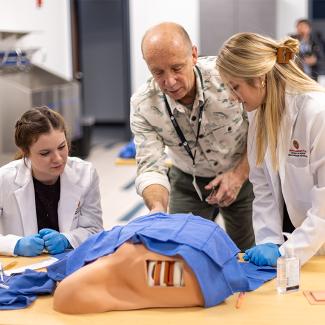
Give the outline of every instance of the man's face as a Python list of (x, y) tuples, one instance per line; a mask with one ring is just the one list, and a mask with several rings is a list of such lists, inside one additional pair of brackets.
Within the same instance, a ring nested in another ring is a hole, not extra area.
[(308, 24), (307, 24), (303, 22), (302, 22), (297, 25), (297, 34), (301, 36), (302, 37), (308, 37), (310, 35), (311, 31), (311, 30)]
[(144, 57), (149, 69), (160, 88), (165, 94), (178, 101), (186, 103), (195, 96), (195, 75), (193, 69), (197, 61), (197, 49), (193, 46), (190, 52), (188, 48), (176, 46), (175, 48), (153, 49), (149, 49), (146, 53)]

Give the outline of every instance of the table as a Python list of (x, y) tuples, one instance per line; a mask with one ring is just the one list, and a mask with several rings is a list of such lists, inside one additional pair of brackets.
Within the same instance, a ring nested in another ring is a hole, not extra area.
[[(25, 309), (17, 310), (0, 311), (0, 324), (22, 324), (26, 325), (33, 324), (56, 325), (63, 324), (80, 325), (85, 324), (134, 325), (157, 325), (162, 324), (167, 325), (171, 324), (184, 325), (213, 324), (242, 325), (295, 324), (325, 325), (325, 305), (310, 305), (303, 294), (303, 290), (325, 290), (325, 256), (318, 256), (313, 258), (302, 267), (301, 278), (301, 287), (300, 291), (284, 295), (277, 294), (274, 280), (270, 281), (255, 291), (246, 293), (240, 309), (235, 308), (238, 293), (230, 297), (223, 303), (211, 308), (168, 308), (131, 311), (108, 312), (100, 314), (76, 315), (67, 315), (56, 312), (52, 308), (52, 296), (39, 297), (31, 306)], [(45, 256), (32, 258), (16, 257), (0, 257), (1, 262), (7, 263), (15, 259), (19, 262), (16, 267), (38, 262), (49, 257)]]

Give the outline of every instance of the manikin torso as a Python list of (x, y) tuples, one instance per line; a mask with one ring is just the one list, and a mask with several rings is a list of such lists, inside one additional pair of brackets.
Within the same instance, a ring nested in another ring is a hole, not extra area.
[[(127, 241), (113, 254), (102, 257), (92, 263), (85, 266), (69, 276), (58, 285), (54, 295), (54, 309), (61, 312), (75, 314), (84, 313), (101, 312), (115, 310), (127, 310), (160, 307), (179, 307), (204, 306), (204, 301), (198, 284), (194, 274), (181, 257), (169, 257), (151, 252), (142, 244), (133, 245)], [(167, 270), (167, 265), (175, 265), (176, 261), (175, 271)], [(175, 281), (164, 281), (168, 276), (169, 271), (169, 277), (174, 277)], [(160, 265), (158, 271), (156, 265)], [(164, 261), (171, 261), (169, 264)]]

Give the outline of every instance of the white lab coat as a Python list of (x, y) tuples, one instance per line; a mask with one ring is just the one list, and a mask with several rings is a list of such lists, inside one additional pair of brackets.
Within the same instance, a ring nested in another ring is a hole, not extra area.
[[(281, 125), (279, 145), (279, 171), (274, 171), (269, 152), (266, 153), (265, 160), (261, 167), (256, 167), (255, 142), (255, 126), (254, 112), (249, 114), (250, 124), (248, 136), (248, 156), (250, 167), (250, 179), (254, 188), (255, 199), (253, 203), (253, 224), (257, 244), (271, 242), (281, 244), (280, 251), (283, 256), (287, 244), (292, 244), (302, 264), (317, 253), (323, 255), (325, 251), (325, 124), (325, 93), (311, 92), (303, 94), (286, 93), (286, 114)], [(283, 211), (283, 204), (285, 200), (290, 219), (296, 229), (285, 243), (282, 233)]]
[[(91, 235), (103, 229), (102, 220), (102, 214), (100, 202), (99, 184), (98, 175), (91, 163), (82, 160), (78, 158), (73, 158), (69, 157), (63, 173), (60, 177), (60, 199), (58, 205), (58, 222), (60, 232), (64, 234), (74, 249), (78, 246)], [(21, 237), (38, 233), (34, 187), (30, 165), (30, 161), (26, 160), (27, 166), (25, 165), (23, 159), (11, 162), (0, 168), (0, 255), (14, 255), (14, 249), (17, 242)]]

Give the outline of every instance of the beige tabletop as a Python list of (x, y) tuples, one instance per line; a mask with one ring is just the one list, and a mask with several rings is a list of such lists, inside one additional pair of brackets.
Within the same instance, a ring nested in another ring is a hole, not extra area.
[[(171, 324), (184, 325), (196, 324), (213, 325), (223, 324), (232, 325), (238, 325), (242, 324), (249, 325), (256, 324), (261, 325), (265, 324), (276, 325), (289, 324), (325, 325), (325, 305), (310, 305), (303, 294), (303, 290), (325, 290), (325, 257), (313, 257), (302, 269), (301, 278), (301, 287), (300, 291), (284, 295), (277, 294), (275, 286), (275, 280), (270, 281), (255, 291), (246, 293), (240, 308), (235, 308), (238, 293), (228, 298), (224, 303), (212, 308), (196, 308), (152, 309), (132, 311), (110, 312), (99, 314), (77, 315), (67, 315), (56, 312), (52, 309), (52, 296), (39, 297), (32, 305), (25, 309), (8, 311), (0, 311), (0, 324), (42, 324), (46, 325), (69, 324), (88, 324), (93, 325), (97, 324), (120, 325), (157, 325), (162, 324), (167, 325)], [(18, 260), (18, 267), (47, 259), (47, 256), (32, 258), (26, 258), (20, 257), (16, 258), (0, 256), (0, 261), (6, 264), (13, 260)]]

